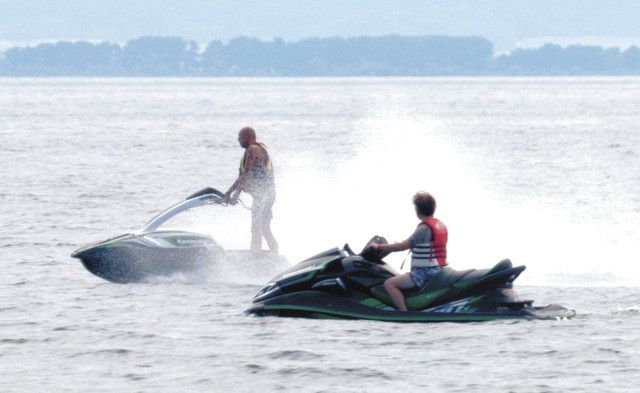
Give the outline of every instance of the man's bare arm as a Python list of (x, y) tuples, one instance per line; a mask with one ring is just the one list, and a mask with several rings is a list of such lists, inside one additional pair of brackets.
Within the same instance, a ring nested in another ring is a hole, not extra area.
[(261, 150), (257, 145), (252, 145), (247, 148), (247, 154), (245, 164), (247, 169), (242, 173), (241, 173), (230, 188), (225, 194), (228, 197), (235, 197), (242, 191), (247, 178), (250, 171), (256, 166), (259, 161), (261, 154)]
[(244, 174), (240, 174), (229, 189), (225, 194), (225, 195), (228, 199), (235, 192), (240, 192), (241, 190), (239, 187), (241, 183), (244, 179), (243, 178)]
[(257, 166), (261, 159), (263, 154), (261, 148), (257, 145), (252, 145), (247, 148), (247, 155), (245, 164), (246, 166), (246, 172), (250, 172), (253, 168)]

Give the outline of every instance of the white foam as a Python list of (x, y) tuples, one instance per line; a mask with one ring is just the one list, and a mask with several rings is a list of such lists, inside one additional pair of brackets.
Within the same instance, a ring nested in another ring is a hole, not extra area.
[[(527, 275), (540, 284), (549, 273), (567, 273), (567, 283), (556, 276), (547, 282), (566, 286), (571, 283), (570, 274), (606, 278), (608, 274), (638, 278), (638, 269), (629, 258), (631, 245), (618, 240), (614, 247), (608, 229), (575, 221), (569, 212), (549, 202), (554, 196), (532, 195), (526, 199), (512, 197), (498, 189), (490, 189), (481, 180), (489, 175), (489, 166), (462, 155), (448, 139), (446, 125), (429, 118), (409, 118), (389, 113), (362, 121), (354, 133), (355, 153), (327, 165), (321, 156), (309, 151), (282, 157), (277, 210), (277, 219), (274, 223), (283, 250), (293, 261), (349, 240), (355, 248), (361, 247), (371, 235), (380, 234), (392, 241), (402, 241), (412, 232), (417, 222), (410, 199), (417, 190), (430, 191), (438, 201), (437, 215), (449, 226), (449, 259), (452, 266), (460, 269), (489, 267), (503, 258), (511, 258), (515, 264), (525, 264), (529, 268), (519, 281), (527, 283)], [(390, 257), (390, 262), (398, 267), (406, 256), (403, 252)]]

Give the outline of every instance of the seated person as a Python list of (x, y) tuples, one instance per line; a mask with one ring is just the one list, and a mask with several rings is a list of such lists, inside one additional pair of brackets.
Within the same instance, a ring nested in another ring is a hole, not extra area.
[(417, 217), (421, 221), (412, 235), (407, 239), (401, 242), (390, 244), (383, 244), (377, 243), (373, 245), (380, 253), (402, 251), (410, 248), (412, 253), (411, 266), (411, 272), (398, 275), (388, 279), (384, 283), (384, 287), (392, 299), (394, 304), (399, 311), (407, 311), (404, 295), (400, 290), (417, 287), (421, 288), (440, 273), (442, 267), (447, 265), (446, 256), (446, 246), (448, 235), (446, 226), (433, 216), (436, 206), (436, 200), (427, 192), (417, 192), (413, 198)]

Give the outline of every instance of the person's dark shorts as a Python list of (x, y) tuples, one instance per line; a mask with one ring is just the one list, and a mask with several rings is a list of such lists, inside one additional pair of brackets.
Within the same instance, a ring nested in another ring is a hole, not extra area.
[(422, 288), (430, 281), (434, 278), (441, 272), (442, 268), (443, 267), (436, 266), (432, 267), (416, 267), (411, 269), (410, 276), (414, 283), (418, 288)]
[(252, 223), (263, 223), (271, 221), (273, 217), (272, 209), (275, 202), (275, 191), (274, 191), (263, 194), (260, 194), (253, 196), (252, 206), (251, 210), (252, 214)]

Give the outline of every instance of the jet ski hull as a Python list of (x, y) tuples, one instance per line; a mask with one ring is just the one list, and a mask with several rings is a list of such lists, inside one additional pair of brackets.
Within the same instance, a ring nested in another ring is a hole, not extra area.
[(125, 284), (146, 281), (155, 277), (169, 277), (177, 274), (206, 273), (210, 272), (217, 275), (251, 277), (263, 279), (289, 267), (287, 260), (282, 256), (268, 252), (254, 253), (249, 250), (224, 250), (207, 235), (181, 231), (160, 231), (140, 235), (128, 234), (83, 247), (73, 253), (71, 257), (78, 258), (86, 269), (93, 274), (108, 281)]
[(545, 307), (534, 307), (530, 305), (499, 306), (493, 311), (457, 311), (455, 305), (451, 307), (446, 312), (447, 304), (437, 308), (443, 311), (411, 311), (401, 312), (389, 307), (381, 308), (372, 307), (349, 299), (317, 291), (305, 291), (280, 296), (257, 304), (247, 310), (247, 313), (259, 316), (295, 317), (329, 319), (357, 319), (396, 322), (474, 322), (498, 320), (531, 319), (556, 320), (570, 318), (575, 316), (575, 312), (558, 305), (549, 305)]
[(159, 232), (145, 235), (127, 234), (98, 243), (86, 246), (74, 252), (71, 257), (80, 259), (84, 267), (94, 275), (115, 283), (127, 283), (141, 281), (150, 276), (166, 276), (178, 273), (188, 273), (199, 269), (205, 266), (222, 251), (208, 236), (184, 232)]

